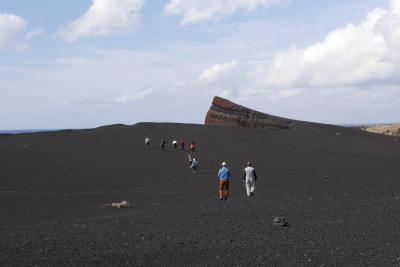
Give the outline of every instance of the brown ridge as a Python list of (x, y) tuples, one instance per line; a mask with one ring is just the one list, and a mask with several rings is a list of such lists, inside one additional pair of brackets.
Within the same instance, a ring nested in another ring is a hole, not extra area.
[(275, 116), (256, 111), (243, 106), (239, 105), (221, 97), (215, 96), (213, 100), (212, 105), (207, 113), (205, 120), (205, 125), (216, 125), (228, 127), (258, 128), (273, 128), (288, 129), (302, 124), (303, 122), (293, 120)]

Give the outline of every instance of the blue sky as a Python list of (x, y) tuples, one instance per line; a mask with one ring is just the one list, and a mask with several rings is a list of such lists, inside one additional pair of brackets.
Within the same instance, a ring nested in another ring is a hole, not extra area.
[(0, 5), (0, 129), (71, 128), (84, 128), (116, 123), (132, 124), (142, 121), (160, 121), (202, 123), (214, 95), (218, 95), (267, 113), (298, 119), (338, 124), (351, 123), (397, 122), (400, 115), (398, 104), (400, 93), (400, 0), (317, 0), (165, 0), (99, 0), (51, 1), (1, 0)]

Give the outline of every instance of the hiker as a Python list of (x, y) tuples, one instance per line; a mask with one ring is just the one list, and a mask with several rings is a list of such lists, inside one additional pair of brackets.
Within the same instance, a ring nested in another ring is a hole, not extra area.
[(161, 150), (164, 151), (165, 151), (165, 149), (166, 141), (164, 137), (161, 142)]
[(180, 145), (182, 153), (183, 152), (185, 151), (185, 143), (183, 139), (182, 138)]
[(257, 179), (257, 175), (255, 170), (250, 161), (249, 163), (248, 161), (247, 166), (244, 170), (243, 180), (245, 183), (246, 191), (248, 199), (250, 197), (254, 197), (255, 185)]
[(192, 163), (190, 167), (192, 169), (192, 173), (195, 174), (197, 174), (197, 169), (198, 163), (196, 159), (194, 158), (193, 157)]
[(226, 162), (222, 162), (222, 168), (219, 170), (218, 175), (219, 181), (220, 179), (219, 186), (219, 194), (220, 198), (219, 199), (220, 201), (224, 199), (227, 200), (229, 192), (229, 180), (231, 176), (230, 171), (227, 167), (227, 166)]
[(174, 141), (173, 139), (172, 144), (174, 151), (178, 150), (177, 149), (177, 143), (178, 143), (175, 139)]
[(188, 157), (189, 166), (191, 166), (193, 161), (193, 157), (192, 154), (189, 154)]
[(192, 154), (195, 150), (195, 142), (193, 141), (190, 145), (190, 151)]
[(146, 149), (149, 149), (150, 145), (150, 138), (146, 137), (145, 140)]

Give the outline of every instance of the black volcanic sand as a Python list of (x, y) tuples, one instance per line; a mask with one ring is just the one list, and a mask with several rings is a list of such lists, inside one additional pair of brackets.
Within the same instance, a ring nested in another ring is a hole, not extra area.
[[(275, 130), (267, 129), (238, 129), (195, 125), (142, 123), (134, 126), (119, 125), (87, 130), (0, 136), (0, 266), (154, 266), (246, 266), (250, 265), (283, 266), (400, 266), (400, 144), (391, 137), (381, 136), (346, 128), (318, 125), (308, 129)], [(193, 175), (188, 167), (187, 153), (173, 152), (170, 146), (171, 139), (183, 137), (188, 142), (195, 140), (199, 147), (195, 155), (199, 162), (199, 175)], [(216, 173), (222, 161), (226, 161), (232, 170), (231, 193), (229, 201), (218, 201)], [(259, 176), (255, 198), (247, 200), (242, 179), (242, 172), (248, 159), (253, 162)], [(127, 199), (133, 206), (129, 209), (114, 209), (102, 205)], [(273, 218), (282, 214), (289, 220), (289, 227), (272, 226)], [(163, 136), (168, 140), (166, 153), (159, 150), (159, 141)], [(144, 137), (151, 137), (151, 150), (145, 150)]]

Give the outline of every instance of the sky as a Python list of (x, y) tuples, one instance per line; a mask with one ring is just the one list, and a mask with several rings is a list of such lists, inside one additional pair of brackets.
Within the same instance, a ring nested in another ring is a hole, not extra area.
[(270, 114), (302, 120), (333, 124), (376, 123), (400, 122), (400, 0), (142, 0), (0, 0), (0, 130), (21, 129), (45, 129), (88, 128), (117, 123), (132, 124), (145, 121), (163, 122), (202, 123), (215, 95), (227, 98), (242, 105)]

